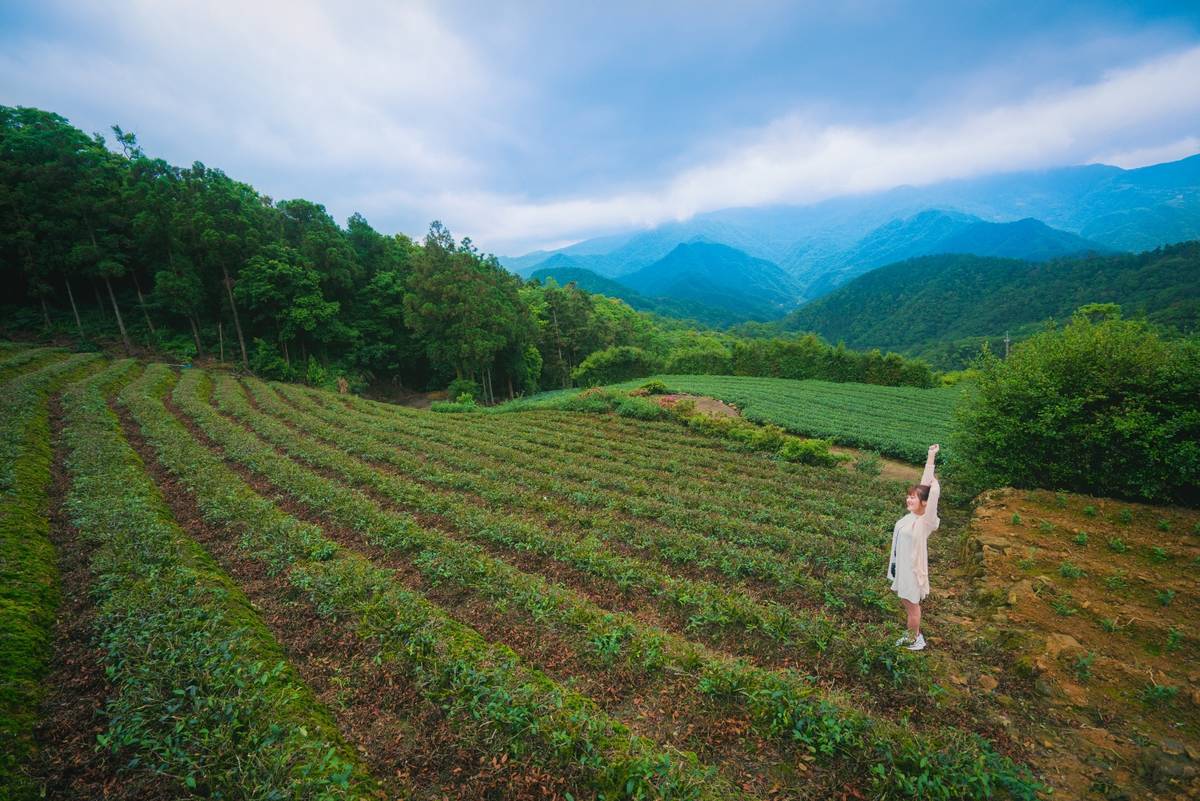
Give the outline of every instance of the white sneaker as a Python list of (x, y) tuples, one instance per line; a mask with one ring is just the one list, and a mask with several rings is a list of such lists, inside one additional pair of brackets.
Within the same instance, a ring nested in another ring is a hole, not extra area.
[(917, 651), (923, 650), (926, 646), (926, 643), (923, 634), (918, 634), (916, 640), (905, 646), (908, 650)]

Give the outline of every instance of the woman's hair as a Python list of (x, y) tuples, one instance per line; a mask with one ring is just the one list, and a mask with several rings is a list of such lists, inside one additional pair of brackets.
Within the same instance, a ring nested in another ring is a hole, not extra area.
[(907, 492), (907, 495), (916, 495), (921, 502), (927, 502), (929, 497), (931, 486), (924, 484), (917, 484), (910, 487)]

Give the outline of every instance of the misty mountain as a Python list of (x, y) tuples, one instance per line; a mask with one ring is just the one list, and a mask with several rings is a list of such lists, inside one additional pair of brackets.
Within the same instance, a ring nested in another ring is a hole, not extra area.
[(1112, 251), (1108, 247), (1067, 232), (1055, 229), (1038, 220), (1030, 218), (1008, 223), (993, 223), (962, 213), (930, 210), (902, 220), (894, 220), (876, 229), (845, 251), (811, 259), (803, 272), (795, 276), (809, 298), (819, 297), (857, 276), (883, 265), (919, 256), (937, 254), (969, 254), (1038, 261), (1091, 252), (1100, 253)]
[[(670, 253), (675, 246), (699, 237), (733, 247), (753, 257), (773, 262), (797, 279), (806, 295), (837, 286), (833, 278), (820, 282), (824, 273), (844, 269), (851, 252), (876, 230), (932, 210), (975, 217), (981, 222), (1000, 223), (1032, 219), (1113, 250), (1137, 251), (1200, 237), (1200, 159), (1199, 155), (1174, 162), (1127, 170), (1103, 164), (1021, 172), (944, 182), (922, 187), (905, 186), (879, 193), (837, 198), (810, 205), (726, 209), (697, 216), (685, 222), (671, 222), (649, 230), (626, 232), (581, 242), (562, 250), (500, 259), (508, 268), (526, 276), (555, 252), (573, 256), (580, 266), (607, 277), (618, 277), (642, 269)], [(909, 255), (935, 251), (917, 249)]]
[(662, 258), (633, 273), (621, 276), (619, 282), (645, 296), (673, 298), (723, 309), (749, 320), (767, 320), (777, 318), (795, 306), (800, 290), (793, 279), (777, 265), (723, 244), (705, 241), (693, 241), (677, 246)]
[(684, 299), (660, 297), (651, 298), (614, 280), (599, 275), (585, 268), (575, 266), (575, 257), (559, 253), (544, 261), (528, 278), (544, 283), (552, 279), (560, 285), (574, 284), (584, 291), (620, 299), (636, 310), (683, 320), (692, 320), (705, 326), (721, 328), (742, 322), (746, 319), (744, 315), (722, 308)]

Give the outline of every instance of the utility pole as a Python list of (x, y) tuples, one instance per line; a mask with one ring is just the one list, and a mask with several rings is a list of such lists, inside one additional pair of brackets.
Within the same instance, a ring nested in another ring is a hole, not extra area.
[(1009, 332), (1006, 330), (1005, 336), (1003, 341), (1005, 345), (1005, 359), (1007, 359), (1009, 355), (1010, 345), (1010, 341)]

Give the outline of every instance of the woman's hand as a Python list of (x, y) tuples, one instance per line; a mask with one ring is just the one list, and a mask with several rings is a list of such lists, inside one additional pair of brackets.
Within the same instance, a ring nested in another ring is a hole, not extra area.
[(931, 444), (928, 449), (928, 459), (935, 459), (940, 450), (940, 446), (937, 444)]

